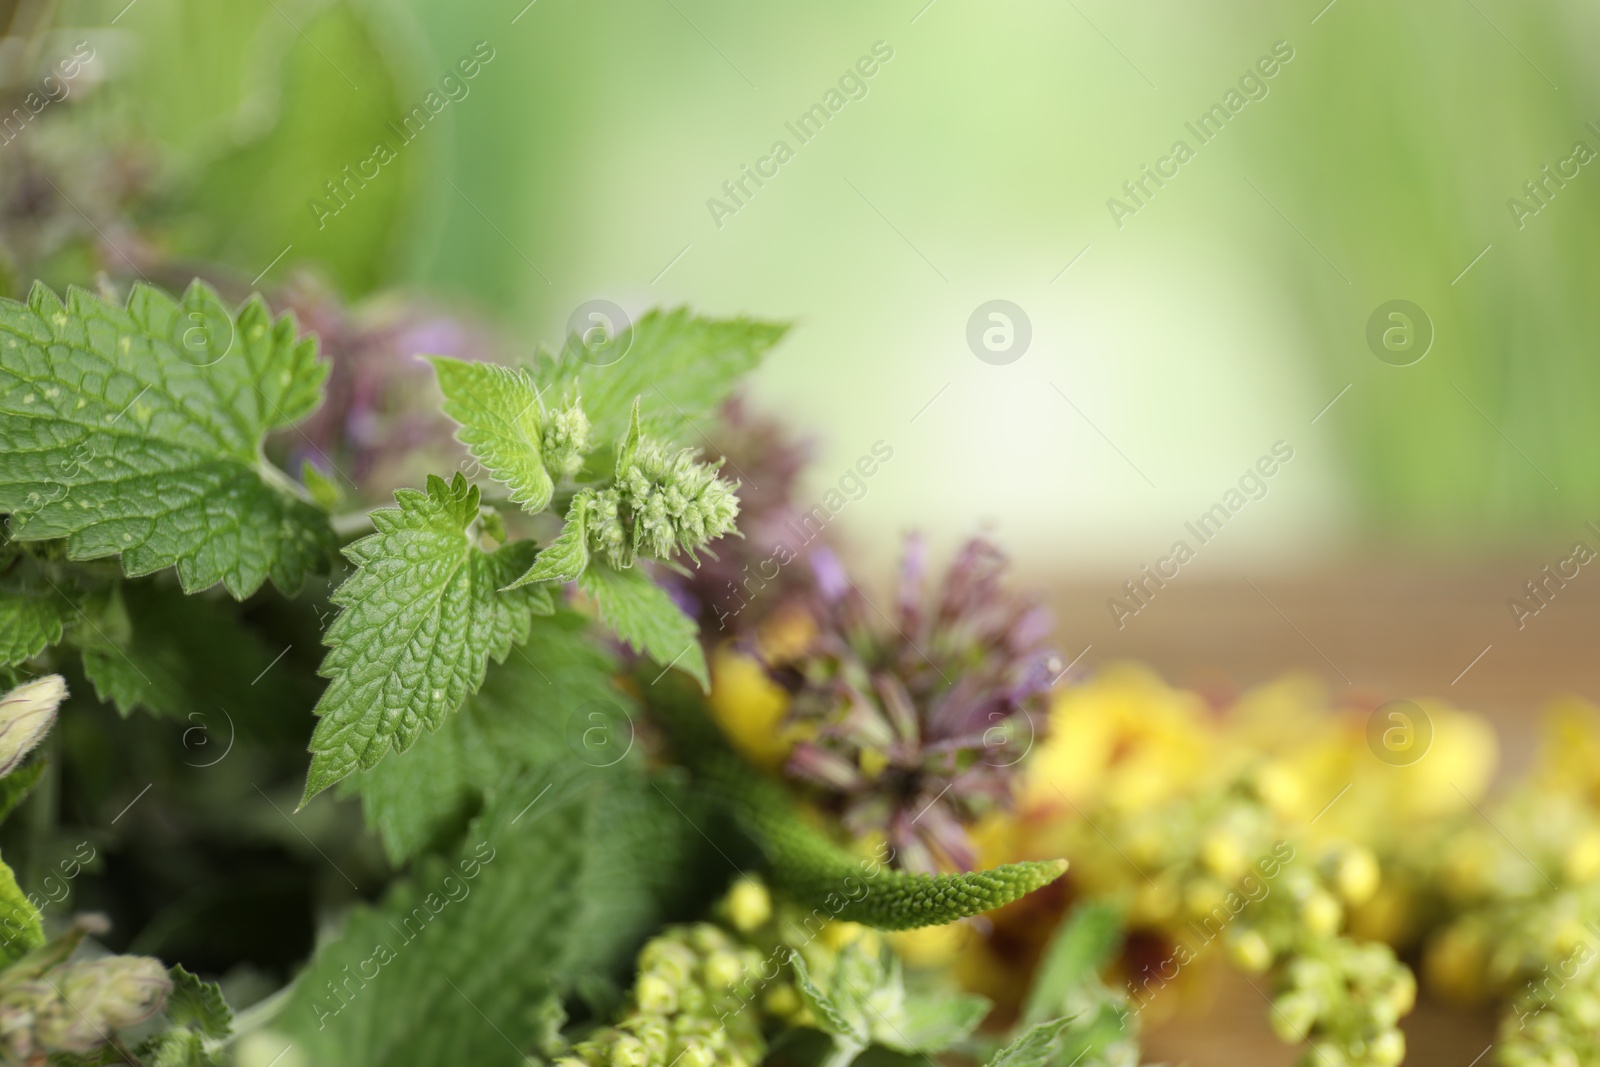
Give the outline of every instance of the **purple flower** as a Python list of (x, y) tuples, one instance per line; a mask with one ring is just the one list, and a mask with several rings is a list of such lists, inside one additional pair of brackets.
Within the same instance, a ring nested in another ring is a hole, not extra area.
[(904, 867), (923, 870), (970, 869), (975, 859), (965, 827), (987, 811), (1010, 803), (1013, 774), (1047, 721), (1044, 697), (1063, 669), (1059, 655), (1044, 644), (1051, 627), (1050, 614), (1036, 602), (1008, 593), (1001, 583), (1007, 560), (994, 544), (980, 537), (965, 543), (937, 586), (928, 586), (926, 546), (919, 535), (908, 539), (891, 613), (884, 612), (853, 582), (831, 551), (813, 550), (805, 602), (817, 629), (809, 650), (795, 662), (768, 665), (793, 691), (790, 719), (810, 732), (793, 750), (786, 772), (803, 783), (855, 833), (882, 832)]

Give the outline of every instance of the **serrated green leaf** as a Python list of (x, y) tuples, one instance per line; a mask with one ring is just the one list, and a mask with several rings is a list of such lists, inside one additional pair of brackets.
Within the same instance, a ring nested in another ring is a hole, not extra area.
[(511, 489), (510, 499), (529, 513), (540, 512), (548, 505), (555, 486), (542, 458), (542, 410), (537, 389), (527, 371), (491, 363), (430, 356), (444, 396), (443, 412), (460, 425), (456, 437), (487, 470), (492, 478)]
[(637, 652), (642, 653), (664, 667), (677, 667), (696, 679), (704, 690), (709, 690), (709, 675), (695, 622), (639, 567), (619, 571), (605, 564), (595, 563), (587, 568), (580, 579), (580, 588), (596, 601), (602, 621)]
[(871, 1038), (870, 1022), (866, 1015), (865, 998), (846, 984), (837, 990), (825, 986), (812, 975), (803, 955), (797, 951), (790, 954), (790, 963), (794, 972), (796, 988), (802, 1000), (816, 1018), (820, 1028), (836, 1038), (843, 1038), (854, 1044), (858, 1049), (866, 1047)]
[(972, 994), (943, 994), (921, 993), (908, 990), (901, 1012), (890, 1032), (880, 1038), (880, 1042), (900, 1052), (930, 1054), (950, 1048), (973, 1033), (991, 1011), (992, 1004), (987, 998)]
[(12, 536), (24, 541), (66, 537), (68, 558), (82, 560), (119, 556), (125, 574), (135, 576), (174, 566), (187, 593), (222, 582), (237, 599), (251, 595), (269, 575), (280, 590), (295, 591), (307, 573), (324, 569), (334, 541), (324, 514), (296, 494), (288, 478), (261, 459), (262, 440), (270, 430), (292, 425), (318, 405), (328, 366), (317, 359), (314, 339), (297, 340), (293, 316), (274, 319), (258, 296), (231, 315), (210, 290), (196, 282), (179, 303), (147, 285), (134, 285), (126, 308), (116, 307), (83, 290), (71, 289), (64, 304), (44, 286), (35, 286), (26, 304), (0, 300), (0, 512), (11, 512)]
[(405, 489), (396, 493), (397, 507), (381, 509), (370, 515), (376, 532), (348, 546), (344, 552), (357, 569), (330, 598), (343, 609), (328, 628), (322, 674), (331, 680), (313, 712), (320, 716), (309, 747), (313, 755), (303, 801), (359, 768), (371, 768), (391, 750), (404, 752), (423, 732), (436, 730), (482, 682), (488, 661), (502, 662), (514, 644), (526, 638), (533, 615), (554, 611), (549, 592), (542, 585), (505, 593), (498, 590), (528, 566), (532, 546), (525, 541), (507, 545), (492, 554), (483, 552), (470, 532), (479, 515), (479, 492), (458, 473), (451, 484), (430, 475), (426, 492)]
[(1046, 949), (1022, 1014), (1024, 1023), (1034, 1024), (1067, 1011), (1069, 997), (1076, 991), (1097, 980), (1098, 971), (1107, 963), (1120, 944), (1123, 932), (1122, 909), (1114, 903), (1107, 901), (1087, 901), (1073, 909)]
[(1075, 1020), (1071, 1018), (1058, 1018), (1030, 1027), (1001, 1049), (987, 1062), (986, 1067), (1043, 1067), (1052, 1061), (1060, 1044), (1062, 1036)]
[(491, 805), (522, 776), (578, 759), (598, 767), (618, 764), (633, 747), (629, 702), (614, 683), (617, 661), (590, 637), (587, 618), (563, 609), (551, 618), (534, 619), (528, 636), (501, 665), (489, 669), (483, 688), (435, 733), (423, 735), (409, 752), (387, 760), (349, 780), (360, 792), (367, 825), (378, 832), (392, 861), (398, 866), (464, 826), (466, 815)]
[(0, 666), (12, 666), (23, 662), (61, 641), (64, 625), (72, 608), (55, 591), (28, 593), (0, 588)]
[(168, 970), (174, 986), (164, 1009), (169, 1021), (176, 1026), (195, 1029), (209, 1038), (220, 1039), (228, 1036), (232, 1029), (233, 1015), (217, 984), (203, 981), (178, 964)]
[(619, 439), (627, 433), (633, 400), (643, 395), (653, 401), (642, 425), (645, 434), (672, 442), (697, 435), (693, 424), (711, 415), (728, 395), (737, 379), (757, 366), (764, 354), (782, 338), (788, 326), (743, 318), (713, 319), (694, 315), (685, 308), (650, 312), (610, 343), (625, 354), (615, 362), (597, 366), (585, 362), (583, 344), (576, 336), (569, 338), (559, 361), (543, 361), (536, 374), (540, 387), (556, 389), (553, 395), (579, 394), (598, 439)]
[(14, 963), (45, 943), (41, 915), (18, 885), (14, 874), (9, 866), (0, 860), (0, 960), (7, 964)]
[(238, 607), (225, 599), (211, 596), (186, 597), (170, 583), (128, 582), (97, 609), (92, 602), (84, 605), (86, 621), (73, 632), (82, 652), (82, 666), (100, 701), (113, 704), (124, 717), (140, 706), (156, 716), (189, 724), (183, 740), (195, 766), (222, 756), (238, 724), (248, 734), (258, 715), (273, 715), (310, 699), (286, 667), (275, 663), (288, 649), (268, 645), (241, 621)]
[(456, 1063), (487, 1067), (524, 1067), (525, 1051), (547, 1033), (548, 1021), (532, 1008), (551, 995), (570, 994), (584, 978), (619, 974), (643, 940), (680, 908), (699, 868), (719, 861), (679, 810), (688, 800), (669, 783), (638, 774), (591, 768), (571, 759), (526, 780), (472, 824), (451, 862), (427, 856), (375, 907), (357, 906), (337, 938), (323, 946), (296, 984), (272, 1027), (293, 1042), (307, 1067), (428, 1067)]
[(538, 553), (529, 569), (504, 589), (512, 590), (536, 583), (561, 583), (576, 580), (583, 574), (589, 563), (588, 534), (588, 510), (592, 499), (587, 492), (579, 492), (570, 503), (563, 528), (554, 540)]
[(0, 778), (0, 821), (4, 820), (29, 794), (37, 784), (46, 766), (45, 762), (36, 760)]

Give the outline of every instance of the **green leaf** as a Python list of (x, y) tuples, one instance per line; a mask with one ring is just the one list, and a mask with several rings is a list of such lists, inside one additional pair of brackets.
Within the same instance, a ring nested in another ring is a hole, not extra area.
[(14, 874), (9, 866), (0, 860), (0, 961), (10, 965), (45, 943), (41, 915), (18, 885)]
[(425, 732), (436, 730), (482, 682), (489, 659), (502, 663), (513, 645), (527, 637), (532, 616), (554, 611), (549, 592), (542, 585), (510, 592), (497, 591), (528, 566), (531, 544), (517, 541), (491, 554), (481, 550), (472, 531), (479, 518), (479, 492), (458, 473), (451, 484), (430, 475), (426, 492), (402, 489), (395, 494), (398, 506), (371, 513), (376, 532), (348, 546), (344, 552), (357, 569), (330, 598), (343, 609), (330, 625), (324, 640), (329, 649), (320, 672), (331, 680), (313, 711), (320, 717), (309, 746), (313, 756), (302, 803), (349, 773), (376, 765), (391, 749), (403, 752)]
[[(224, 599), (208, 596), (184, 597), (176, 587), (163, 582), (131, 582), (114, 592), (98, 611), (92, 601), (84, 606), (88, 622), (74, 631), (82, 652), (83, 668), (102, 702), (112, 703), (124, 717), (140, 706), (158, 717), (189, 723), (183, 742), (194, 753), (190, 760), (195, 766), (221, 756), (238, 723), (247, 731), (260, 719), (311, 699), (286, 666), (277, 662), (288, 649), (268, 645), (241, 621), (238, 607)], [(214, 744), (216, 751), (207, 753), (194, 746)]]
[(610, 343), (625, 355), (611, 364), (595, 365), (585, 362), (583, 342), (576, 335), (568, 339), (559, 361), (543, 361), (536, 373), (539, 385), (560, 397), (574, 392), (581, 397), (598, 440), (619, 439), (627, 433), (634, 399), (644, 395), (652, 401), (643, 423), (643, 433), (670, 441), (699, 436), (694, 424), (711, 416), (730, 392), (736, 380), (759, 364), (764, 354), (782, 338), (788, 326), (743, 318), (713, 319), (692, 315), (685, 307), (669, 311), (651, 311)]
[(0, 666), (10, 666), (22, 663), (62, 640), (64, 624), (70, 619), (71, 605), (53, 589), (28, 591), (0, 584)]
[(973, 994), (944, 994), (920, 993), (908, 990), (902, 1009), (891, 1033), (880, 1038), (881, 1043), (906, 1054), (939, 1052), (952, 1047), (972, 1034), (992, 1010), (992, 1002), (985, 997)]
[(1058, 1018), (1030, 1027), (990, 1058), (985, 1067), (1043, 1067), (1052, 1061), (1058, 1048), (1063, 1034), (1075, 1021), (1071, 1018)]
[(696, 624), (641, 567), (617, 570), (605, 564), (595, 563), (587, 568), (580, 579), (580, 588), (595, 600), (604, 623), (633, 649), (667, 668), (676, 666), (698, 681), (703, 689), (709, 691), (709, 676)]
[(587, 492), (580, 492), (571, 501), (562, 530), (547, 547), (540, 551), (527, 571), (507, 586), (507, 591), (535, 583), (561, 583), (577, 580), (589, 565), (588, 534), (588, 511), (593, 499)]
[(568, 759), (544, 775), (530, 775), (469, 827), (461, 848), (447, 859), (426, 856), (376, 907), (355, 907), (339, 936), (324, 945), (295, 985), (273, 1027), (294, 1042), (307, 1067), (429, 1067), (455, 1063), (487, 1067), (523, 1067), (525, 1051), (548, 1034), (548, 1019), (536, 1008), (551, 995), (569, 994), (587, 978), (618, 975), (646, 937), (686, 906), (684, 894), (699, 869), (719, 861), (681, 812), (688, 800), (669, 784), (637, 773), (590, 768)]
[[(815, 1017), (821, 1029), (836, 1038), (845, 1038), (859, 1049), (865, 1048), (871, 1039), (871, 1028), (864, 993), (843, 982), (838, 989), (827, 988), (813, 977), (803, 955), (797, 952), (791, 952), (790, 960), (795, 976), (796, 987), (803, 1001)], [(841, 961), (847, 958), (850, 946), (841, 955)]]
[(1076, 907), (1057, 931), (1043, 957), (1022, 1015), (1023, 1022), (1033, 1024), (1068, 1011), (1068, 999), (1076, 991), (1097, 980), (1099, 970), (1108, 962), (1121, 944), (1123, 933), (1122, 909), (1114, 903), (1107, 901), (1088, 901)]
[(568, 609), (533, 621), (527, 638), (502, 665), (490, 669), (482, 689), (436, 732), (422, 736), (410, 752), (384, 761), (349, 781), (360, 790), (367, 825), (379, 833), (390, 857), (397, 866), (463, 828), (468, 815), (492, 804), (515, 786), (520, 777), (578, 759), (597, 767), (617, 764), (633, 748), (630, 703), (614, 683), (617, 661), (590, 637), (588, 619)]
[(4, 820), (29, 794), (37, 784), (46, 766), (45, 762), (37, 759), (0, 778), (0, 820)]
[(431, 356), (444, 397), (443, 412), (460, 425), (456, 437), (487, 470), (491, 476), (511, 489), (510, 500), (532, 514), (543, 510), (549, 503), (555, 486), (542, 457), (542, 410), (538, 393), (527, 370), (497, 364)]
[(318, 507), (327, 512), (333, 512), (343, 502), (344, 492), (337, 482), (329, 477), (307, 458), (302, 462), (301, 480), (312, 500)]
[(170, 1022), (177, 1026), (193, 1028), (214, 1039), (226, 1038), (232, 1030), (233, 1016), (217, 984), (203, 981), (178, 964), (168, 970), (173, 983), (173, 989), (168, 998), (165, 1011)]
[(316, 408), (329, 366), (318, 361), (314, 339), (297, 340), (293, 316), (273, 317), (258, 296), (231, 316), (211, 290), (196, 282), (179, 303), (147, 285), (135, 285), (125, 310), (80, 289), (69, 289), (65, 305), (44, 286), (35, 286), (26, 304), (0, 300), (0, 512), (11, 512), (11, 536), (24, 541), (66, 537), (68, 558), (82, 560), (120, 556), (123, 572), (132, 577), (174, 566), (187, 593), (221, 582), (239, 600), (253, 593), (267, 577), (287, 593), (296, 590), (307, 573), (325, 569), (334, 542), (325, 515), (298, 495), (288, 478), (260, 458), (266, 433), (293, 424)]
[[(192, 0), (165, 12), (130, 12), (144, 20), (137, 30), (156, 54), (174, 55), (171, 66), (205, 68), (219, 63), (213, 56), (197, 62), (190, 54), (196, 46), (229, 54), (239, 34), (246, 36), (244, 69), (268, 75), (244, 80), (245, 103), (221, 109), (220, 122), (191, 113), (198, 106), (173, 95), (195, 95), (194, 85), (167, 76), (166, 93), (147, 95), (148, 111), (178, 110), (181, 117), (152, 117), (171, 136), (197, 140), (196, 148), (216, 155), (174, 205), (178, 213), (171, 237), (177, 256), (226, 263), (248, 279), (271, 265), (270, 278), (281, 278), (298, 264), (313, 264), (344, 293), (355, 298), (402, 274), (418, 231), (413, 214), (430, 153), (448, 136), (455, 107), (438, 94), (425, 101), (414, 73), (422, 53), (404, 46), (381, 13), (353, 0), (336, 0), (296, 12), (277, 2), (239, 5), (243, 11), (214, 12), (204, 0)], [(491, 66), (481, 71), (479, 85), (503, 73)], [(142, 69), (135, 76), (145, 83), (162, 76)], [(185, 44), (174, 50), (171, 37)]]
[(909, 1055), (941, 1052), (968, 1036), (983, 1020), (992, 1004), (982, 996), (911, 991), (906, 988), (899, 961), (886, 947), (866, 948), (859, 940), (839, 950), (833, 958), (829, 975), (813, 975), (801, 953), (791, 955), (797, 990), (824, 1030), (834, 1036), (841, 1050), (838, 1059), (845, 1060), (844, 1051), (853, 1048), (858, 1052), (873, 1043)]

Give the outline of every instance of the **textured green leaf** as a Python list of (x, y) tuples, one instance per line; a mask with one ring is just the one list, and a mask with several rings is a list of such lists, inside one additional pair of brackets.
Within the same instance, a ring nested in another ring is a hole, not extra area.
[(539, 396), (528, 371), (486, 362), (472, 362), (436, 356), (431, 358), (444, 396), (443, 412), (460, 425), (456, 437), (495, 479), (511, 489), (511, 501), (530, 513), (542, 511), (549, 503), (555, 485), (544, 465), (541, 441), (543, 419)]
[(711, 319), (694, 315), (685, 308), (650, 312), (610, 344), (624, 356), (603, 366), (585, 362), (583, 342), (576, 336), (569, 338), (559, 360), (542, 362), (537, 373), (539, 385), (561, 396), (575, 391), (581, 398), (598, 440), (619, 439), (627, 433), (632, 405), (642, 395), (651, 401), (643, 427), (645, 434), (667, 440), (700, 439), (694, 424), (713, 415), (740, 376), (752, 370), (785, 333), (788, 326), (743, 318)]
[(46, 766), (44, 761), (35, 760), (0, 778), (0, 820), (4, 820), (28, 795), (37, 784)]
[(25, 592), (0, 586), (0, 666), (10, 666), (24, 662), (62, 640), (64, 623), (70, 618), (71, 607), (56, 591)]
[(891, 1048), (907, 1054), (939, 1052), (949, 1048), (971, 1035), (988, 1015), (993, 1005), (987, 998), (972, 994), (937, 994), (908, 991), (900, 1013), (889, 1033), (880, 1036), (880, 1042)]
[(1121, 908), (1110, 901), (1087, 901), (1074, 909), (1056, 933), (1045, 951), (1022, 1015), (1023, 1022), (1034, 1024), (1067, 1011), (1069, 997), (1076, 991), (1097, 979), (1098, 972), (1110, 959), (1120, 945), (1124, 933)]
[(173, 984), (165, 1009), (168, 1020), (176, 1026), (192, 1028), (211, 1038), (220, 1039), (228, 1036), (232, 1029), (233, 1015), (217, 984), (203, 981), (178, 964), (168, 970)]
[(1072, 1018), (1058, 1018), (1028, 1028), (1012, 1041), (997, 1052), (987, 1063), (985, 1067), (1044, 1067), (1053, 1060), (1064, 1033), (1074, 1022)]
[(885, 946), (867, 948), (858, 940), (834, 954), (829, 975), (812, 974), (800, 952), (790, 956), (800, 995), (816, 1017), (821, 1029), (835, 1037), (836, 1043), (859, 1052), (872, 1043), (909, 1055), (938, 1053), (969, 1035), (982, 1021), (992, 1004), (983, 996), (908, 991), (899, 962)]
[(44, 943), (41, 915), (18, 885), (14, 874), (9, 866), (0, 860), (0, 960), (7, 964), (13, 963)]
[(596, 562), (587, 568), (580, 579), (580, 588), (595, 600), (603, 622), (632, 648), (665, 667), (677, 667), (696, 679), (703, 689), (709, 690), (709, 676), (696, 625), (672, 599), (670, 595), (640, 568), (618, 570)]
[(507, 591), (535, 583), (560, 583), (576, 580), (583, 574), (589, 563), (587, 517), (591, 499), (588, 493), (581, 492), (574, 497), (568, 509), (564, 526), (556, 538), (537, 555), (529, 569), (506, 587)]
[(534, 619), (528, 636), (502, 665), (490, 669), (482, 689), (436, 732), (423, 735), (409, 752), (389, 759), (349, 780), (360, 791), (367, 824), (380, 834), (390, 858), (399, 865), (452, 832), (460, 832), (468, 814), (492, 804), (523, 775), (576, 759), (598, 766), (616, 764), (633, 746), (629, 702), (613, 682), (617, 661), (590, 637), (587, 618), (563, 609), (553, 617)]
[(206, 596), (184, 597), (176, 587), (158, 582), (132, 582), (117, 591), (103, 610), (86, 607), (92, 619), (75, 630), (85, 672), (101, 701), (113, 704), (124, 717), (138, 706), (157, 716), (189, 723), (196, 733), (185, 737), (185, 746), (215, 743), (216, 753), (195, 752), (194, 762), (220, 756), (237, 722), (248, 732), (256, 716), (250, 713), (277, 714), (307, 698), (286, 667), (274, 663), (287, 649), (270, 646), (241, 622), (238, 607), (225, 600)]
[(684, 906), (683, 891), (707, 860), (703, 840), (675, 807), (687, 803), (671, 786), (634, 772), (595, 769), (571, 759), (526, 780), (474, 823), (451, 862), (428, 856), (375, 907), (356, 907), (338, 937), (321, 948), (272, 1026), (295, 1044), (307, 1067), (430, 1067), (456, 1063), (487, 1067), (523, 1067), (525, 1054), (549, 1029), (536, 1006), (590, 978), (617, 976), (644, 938)]
[(735, 753), (709, 718), (699, 695), (668, 678), (644, 690), (650, 705), (669, 732), (677, 758), (693, 772), (702, 793), (729, 815), (763, 854), (773, 885), (806, 903), (827, 908), (836, 918), (892, 930), (945, 924), (998, 908), (1057, 879), (1067, 868), (1066, 860), (1022, 862), (974, 872), (934, 875), (888, 869), (885, 856), (864, 859), (844, 851), (798, 813), (782, 784), (756, 771)]
[(0, 512), (11, 512), (11, 535), (22, 541), (66, 537), (68, 558), (83, 560), (117, 556), (130, 577), (175, 566), (184, 590), (193, 593), (221, 581), (237, 599), (250, 595), (270, 576), (279, 588), (293, 592), (307, 573), (324, 569), (334, 542), (324, 514), (296, 494), (288, 478), (260, 458), (266, 432), (295, 424), (319, 403), (327, 365), (318, 361), (313, 339), (297, 340), (293, 316), (274, 319), (257, 297), (232, 316), (209, 289), (196, 283), (179, 303), (148, 285), (135, 285), (125, 310), (73, 288), (64, 304), (44, 286), (35, 286), (26, 304), (0, 300)]
[(528, 565), (533, 546), (525, 541), (507, 545), (492, 554), (482, 551), (471, 531), (479, 517), (479, 492), (458, 473), (451, 484), (430, 475), (426, 492), (405, 489), (395, 493), (398, 507), (376, 510), (371, 516), (376, 532), (344, 549), (356, 570), (331, 597), (343, 609), (326, 632), (327, 653), (320, 672), (331, 680), (314, 710), (320, 718), (309, 746), (313, 755), (303, 802), (357, 769), (376, 765), (391, 750), (404, 751), (425, 731), (435, 731), (481, 683), (489, 660), (503, 661), (513, 645), (527, 637), (532, 616), (553, 611), (549, 590), (539, 585), (511, 592), (497, 591)]

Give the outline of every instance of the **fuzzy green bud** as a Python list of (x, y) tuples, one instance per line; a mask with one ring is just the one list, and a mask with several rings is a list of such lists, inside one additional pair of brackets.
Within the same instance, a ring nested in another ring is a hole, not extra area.
[(1285, 994), (1272, 1005), (1271, 1024), (1278, 1037), (1287, 1043), (1299, 1043), (1307, 1037), (1319, 1014), (1319, 1004), (1317, 998), (1303, 990)]
[(673, 451), (649, 440), (631, 440), (619, 465), (614, 486), (597, 494), (597, 507), (589, 513), (591, 550), (604, 554), (612, 566), (628, 567), (638, 554), (666, 560), (680, 550), (697, 560), (696, 552), (712, 540), (734, 531), (738, 510), (736, 487), (718, 476), (718, 466), (699, 462), (693, 449)]
[(641, 1011), (654, 1015), (666, 1015), (676, 1010), (678, 1005), (678, 993), (671, 981), (658, 972), (651, 972), (640, 975), (635, 987), (635, 999)]
[(542, 458), (545, 468), (554, 480), (559, 481), (574, 478), (583, 466), (584, 456), (589, 451), (590, 423), (579, 403), (575, 400), (565, 408), (548, 414), (544, 422), (541, 437)]
[(0, 697), (0, 777), (9, 774), (22, 762), (53, 725), (58, 709), (69, 693), (62, 675), (52, 674), (21, 684)]

